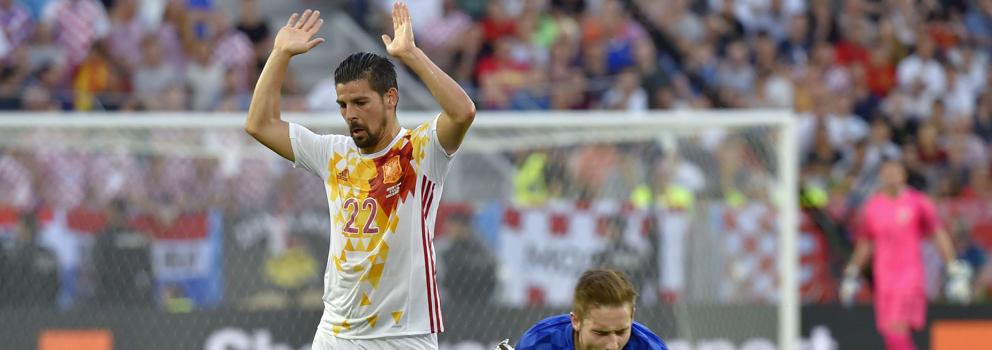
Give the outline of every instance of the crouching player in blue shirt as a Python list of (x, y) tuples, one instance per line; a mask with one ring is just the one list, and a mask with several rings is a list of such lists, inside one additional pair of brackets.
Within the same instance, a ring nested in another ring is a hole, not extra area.
[(573, 306), (573, 310), (570, 314), (550, 317), (539, 322), (525, 332), (515, 348), (517, 350), (618, 350), (622, 349), (629, 350), (643, 349), (654, 350), (667, 350), (666, 346), (660, 338), (643, 325), (633, 321), (636, 293), (632, 285), (621, 273), (609, 270), (596, 269), (587, 271), (581, 276), (575, 288)]

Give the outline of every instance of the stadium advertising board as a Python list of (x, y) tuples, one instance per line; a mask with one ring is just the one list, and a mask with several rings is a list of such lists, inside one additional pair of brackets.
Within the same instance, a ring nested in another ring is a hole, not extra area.
[[(931, 305), (928, 310), (926, 328), (922, 331), (914, 333), (914, 341), (918, 348), (936, 350), (969, 349), (985, 349), (992, 348), (992, 305), (951, 306), (945, 305)], [(884, 344), (876, 329), (873, 309), (871, 305), (860, 305), (850, 308), (845, 308), (834, 305), (812, 305), (802, 308), (802, 326), (803, 336), (807, 337), (816, 330), (827, 331), (831, 334), (837, 349), (883, 349)], [(969, 344), (963, 348), (960, 344)]]
[[(4, 310), (0, 315), (0, 327), (5, 349), (49, 349), (68, 342), (94, 350), (124, 349), (287, 350), (308, 349), (321, 313), (315, 310), (241, 312), (235, 311), (208, 311), (180, 314), (169, 314), (158, 311), (118, 310), (66, 312), (27, 310)], [(687, 312), (697, 315), (724, 315), (701, 319), (693, 316), (691, 322), (675, 323), (672, 308), (652, 308), (638, 313), (638, 319), (658, 332), (673, 350), (765, 350), (776, 349), (774, 331), (774, 309), (742, 306), (690, 306)], [(516, 339), (529, 325), (546, 316), (564, 312), (560, 309), (515, 309), (495, 308), (481, 310), (451, 306), (445, 314), (449, 321), (446, 332), (439, 337), (443, 349), (493, 349), (492, 345), (505, 338)], [(841, 349), (882, 349), (881, 340), (875, 331), (874, 320), (870, 305), (847, 309), (830, 305), (803, 307), (802, 349), (818, 350)], [(934, 305), (930, 309), (927, 329), (916, 336), (917, 347), (938, 350), (956, 349), (962, 340), (972, 345), (992, 344), (992, 306), (951, 307)], [(745, 325), (736, 322), (733, 315), (747, 313), (768, 320)], [(675, 335), (686, 330), (694, 333), (691, 339)], [(495, 320), (515, 320), (515, 322), (499, 322)]]
[[(83, 340), (97, 344), (92, 350), (108, 350), (107, 343), (114, 349), (296, 350), (308, 348), (320, 316), (319, 310), (258, 311), (254, 312), (224, 311), (198, 311), (190, 313), (169, 313), (153, 310), (94, 310), (66, 312), (10, 309), (0, 314), (0, 333), (6, 348), (19, 349), (39, 349), (39, 345), (67, 342), (82, 344)], [(773, 349), (774, 335), (774, 322), (757, 322), (747, 325), (735, 325), (734, 316), (754, 315), (767, 320), (774, 319), (775, 309), (768, 307), (728, 306), (689, 307), (688, 312), (715, 316), (695, 318), (691, 323), (676, 324), (671, 308), (663, 307), (638, 309), (638, 320), (653, 329), (673, 345), (672, 349), (703, 349), (709, 346), (732, 346), (719, 349)], [(562, 309), (530, 308), (513, 309), (494, 306), (481, 307), (451, 304), (445, 306), (446, 330), (439, 338), (443, 349), (492, 349), (495, 343), (506, 338), (515, 340), (533, 323), (545, 317), (566, 312)], [(683, 327), (694, 332), (694, 340), (680, 340), (673, 335)]]

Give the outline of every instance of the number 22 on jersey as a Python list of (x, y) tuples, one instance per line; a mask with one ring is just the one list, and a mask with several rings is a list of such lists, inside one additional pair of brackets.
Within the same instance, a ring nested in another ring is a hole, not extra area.
[(379, 228), (376, 227), (375, 220), (378, 209), (378, 202), (373, 198), (366, 198), (359, 203), (358, 199), (352, 197), (347, 199), (344, 203), (344, 208), (348, 213), (348, 219), (343, 230), (344, 234), (348, 236), (371, 236), (379, 233)]

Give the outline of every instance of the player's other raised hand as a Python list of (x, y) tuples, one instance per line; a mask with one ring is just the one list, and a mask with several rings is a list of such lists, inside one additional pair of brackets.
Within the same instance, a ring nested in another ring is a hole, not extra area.
[(394, 57), (400, 58), (412, 52), (416, 48), (414, 38), (412, 22), (408, 7), (402, 2), (396, 2), (393, 7), (392, 14), (392, 19), (394, 31), (394, 38), (387, 35), (382, 35), (382, 39), (386, 47), (387, 52)]
[(306, 9), (300, 17), (296, 12), (291, 15), (286, 25), (279, 30), (274, 40), (273, 49), (276, 52), (287, 54), (291, 56), (307, 52), (326, 40), (322, 38), (313, 38), (323, 24), (323, 19), (320, 18), (320, 12)]

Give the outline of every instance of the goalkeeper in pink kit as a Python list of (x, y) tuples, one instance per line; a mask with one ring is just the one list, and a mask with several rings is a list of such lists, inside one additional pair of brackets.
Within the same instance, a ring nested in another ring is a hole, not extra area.
[(905, 170), (899, 160), (887, 160), (881, 165), (879, 190), (867, 200), (860, 213), (860, 219), (856, 228), (856, 248), (845, 270), (845, 278), (841, 288), (841, 301), (850, 304), (858, 288), (858, 274), (869, 258), (873, 258), (876, 325), (884, 340), (887, 350), (915, 349), (911, 336), (912, 330), (921, 330), (925, 323), (927, 300), (925, 290), (925, 273), (920, 246), (923, 239), (932, 237), (947, 265), (948, 281), (946, 296), (955, 301), (966, 301), (969, 293), (967, 285), (970, 273), (966, 263), (956, 261), (952, 244), (949, 235), (942, 229), (933, 204), (926, 195), (905, 186)]

